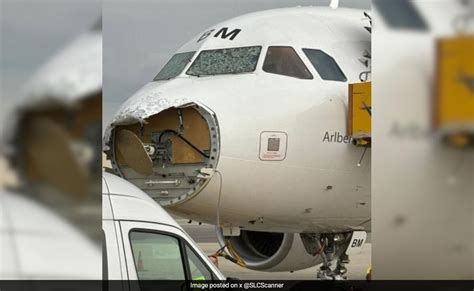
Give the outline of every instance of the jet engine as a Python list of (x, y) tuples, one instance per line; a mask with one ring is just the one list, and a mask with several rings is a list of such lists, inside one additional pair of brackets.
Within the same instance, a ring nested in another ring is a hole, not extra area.
[(322, 263), (322, 257), (319, 255), (312, 255), (307, 252), (299, 233), (276, 233), (241, 230), (240, 236), (225, 237), (220, 229), (216, 231), (220, 245), (227, 245), (228, 249), (236, 254), (244, 261), (247, 268), (257, 270), (274, 272), (281, 271), (294, 271), (308, 268), (316, 265)]

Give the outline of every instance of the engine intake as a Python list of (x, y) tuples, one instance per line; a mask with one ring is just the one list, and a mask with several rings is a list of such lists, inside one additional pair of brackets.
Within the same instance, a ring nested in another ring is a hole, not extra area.
[(314, 266), (321, 263), (322, 259), (319, 255), (313, 256), (307, 253), (302, 242), (299, 234), (289, 233), (283, 233), (261, 232), (245, 230), (241, 230), (241, 235), (230, 237), (223, 236), (222, 231), (218, 228), (217, 235), (219, 243), (223, 245), (227, 242), (235, 251), (246, 264), (247, 268), (255, 270), (268, 271), (274, 272), (279, 271), (291, 271), (303, 269)]

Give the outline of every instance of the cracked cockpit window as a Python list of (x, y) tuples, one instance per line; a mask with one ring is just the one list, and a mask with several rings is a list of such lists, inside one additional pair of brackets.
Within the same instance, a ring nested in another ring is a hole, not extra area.
[(174, 55), (166, 64), (160, 71), (157, 76), (153, 79), (154, 81), (167, 80), (174, 78), (179, 75), (186, 66), (191, 60), (195, 52), (187, 52), (183, 53), (179, 53)]
[(251, 72), (255, 71), (261, 49), (260, 45), (259, 46), (243, 47), (202, 51), (198, 56), (187, 72), (188, 75), (197, 76), (211, 75), (228, 74), (235, 74)]

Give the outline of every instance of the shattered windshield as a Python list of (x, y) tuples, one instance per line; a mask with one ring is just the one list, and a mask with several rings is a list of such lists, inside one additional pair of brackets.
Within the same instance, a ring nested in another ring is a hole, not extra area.
[(176, 54), (170, 59), (153, 80), (155, 81), (164, 80), (168, 80), (174, 78), (179, 75), (186, 66), (191, 60), (195, 52), (186, 52), (184, 53), (180, 53)]
[(259, 46), (245, 47), (210, 50), (206, 50), (201, 52), (186, 73), (193, 76), (213, 75), (224, 74), (235, 74), (251, 72), (255, 71), (261, 49), (260, 45)]

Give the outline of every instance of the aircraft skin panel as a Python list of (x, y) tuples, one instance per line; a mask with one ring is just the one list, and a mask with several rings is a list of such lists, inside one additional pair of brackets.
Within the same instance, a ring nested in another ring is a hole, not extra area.
[[(221, 157), (219, 167), (223, 177), (223, 191), (221, 195), (221, 223), (225, 225), (241, 225), (248, 229), (266, 229), (277, 232), (293, 231), (297, 232), (320, 231), (348, 230), (357, 226), (370, 218), (370, 188), (366, 185), (359, 185), (350, 173), (336, 175), (331, 171), (287, 168), (268, 165), (263, 166), (257, 162), (242, 161)], [(215, 224), (217, 199), (216, 195), (219, 185), (219, 176), (214, 176), (204, 190), (193, 198), (185, 203), (170, 207), (174, 212), (196, 217), (210, 217), (206, 222)], [(258, 222), (259, 216), (264, 218), (263, 223)], [(338, 184), (333, 182), (340, 180), (344, 182)], [(257, 220), (255, 224), (248, 223)], [(248, 170), (243, 173), (242, 168)], [(333, 186), (332, 190), (326, 187)]]
[[(229, 47), (234, 46), (238, 47), (258, 44), (267, 45), (278, 45), (290, 43), (295, 46), (306, 45), (317, 47), (339, 40), (358, 40), (364, 38), (370, 41), (370, 34), (362, 27), (367, 24), (361, 10), (346, 8), (339, 8), (335, 10), (324, 7), (297, 7), (293, 8), (275, 9), (243, 15), (215, 25), (201, 32), (180, 48), (177, 52), (182, 52)], [(241, 29), (238, 35), (230, 42), (222, 37), (222, 33), (215, 37), (221, 28), (227, 28), (227, 34), (236, 29)], [(307, 34), (311, 34), (310, 39)]]

